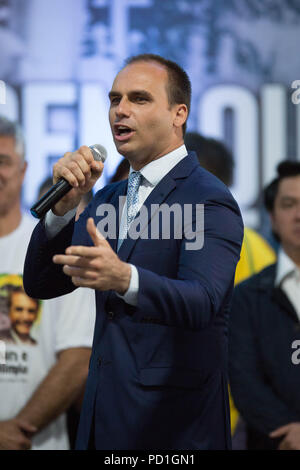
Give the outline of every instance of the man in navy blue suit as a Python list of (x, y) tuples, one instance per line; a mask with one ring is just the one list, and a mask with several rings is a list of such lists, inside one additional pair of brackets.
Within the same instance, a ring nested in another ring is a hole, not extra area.
[(54, 183), (63, 177), (73, 186), (71, 190), (38, 225), (33, 233), (24, 269), (24, 286), (30, 297), (45, 298), (61, 295), (79, 286), (95, 288), (97, 312), (91, 361), (77, 439), (77, 449), (154, 449), (158, 450), (231, 449), (227, 386), (227, 322), (236, 265), (238, 261), (243, 234), (243, 224), (238, 206), (223, 183), (199, 166), (196, 154), (186, 152), (183, 140), (190, 104), (191, 88), (188, 76), (178, 65), (159, 56), (147, 54), (130, 58), (116, 77), (109, 94), (110, 102), (109, 120), (117, 149), (130, 163), (129, 179), (108, 185), (98, 192), (79, 220), (75, 222), (75, 211), (83, 194), (91, 189), (103, 171), (103, 163), (95, 162), (88, 147), (82, 146), (78, 151), (65, 154), (53, 168)]

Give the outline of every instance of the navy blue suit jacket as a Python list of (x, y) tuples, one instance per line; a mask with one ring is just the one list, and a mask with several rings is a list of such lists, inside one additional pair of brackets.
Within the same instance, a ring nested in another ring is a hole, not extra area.
[(295, 350), (292, 347), (293, 342), (300, 339), (300, 324), (296, 311), (283, 290), (275, 285), (277, 265), (273, 264), (235, 287), (233, 298), (229, 326), (229, 345), (230, 385), (234, 402), (247, 424), (249, 433), (249, 449), (277, 449), (281, 439), (273, 439), (269, 437), (269, 433), (282, 426), (294, 422), (300, 422), (300, 411), (299, 394), (300, 384), (299, 365), (293, 364), (292, 355)]
[[(134, 307), (126, 303), (112, 291), (95, 291), (97, 311), (92, 354), (77, 439), (77, 449), (88, 448), (92, 428), (95, 448), (102, 449), (227, 449), (231, 446), (227, 386), (227, 323), (236, 265), (238, 261), (243, 235), (243, 226), (239, 208), (227, 188), (215, 177), (200, 167), (195, 153), (189, 153), (156, 186), (144, 204), (150, 210), (151, 204), (178, 204), (183, 208), (185, 204), (204, 204), (204, 247), (198, 250), (186, 250), (186, 239), (125, 239), (118, 253), (119, 257), (137, 267), (139, 278), (138, 305)], [(72, 282), (51, 259), (54, 254), (61, 253), (71, 244), (92, 245), (86, 229), (86, 219), (91, 216), (98, 225), (97, 207), (105, 203), (114, 205), (118, 216), (119, 196), (126, 196), (127, 181), (106, 186), (98, 192), (74, 227), (74, 220), (52, 240), (48, 240), (42, 222), (34, 230), (26, 258), (24, 273), (24, 285), (28, 295), (38, 298), (49, 298), (67, 293), (74, 289)], [(115, 251), (118, 241), (112, 236), (109, 242)]]

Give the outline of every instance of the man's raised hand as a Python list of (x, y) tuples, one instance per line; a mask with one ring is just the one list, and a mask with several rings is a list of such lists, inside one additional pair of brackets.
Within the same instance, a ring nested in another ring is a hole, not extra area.
[(78, 287), (88, 287), (94, 289), (103, 291), (108, 290), (114, 290), (122, 295), (127, 291), (130, 283), (131, 273), (131, 268), (129, 264), (122, 261), (112, 249), (109, 244), (96, 227), (93, 219), (89, 218), (87, 222), (87, 230), (94, 244), (94, 247), (80, 246), (71, 246), (67, 248), (64, 255), (55, 255), (53, 258), (54, 263), (63, 265), (63, 270), (66, 275), (70, 276), (74, 285)]
[(53, 183), (56, 184), (63, 177), (73, 188), (54, 206), (53, 211), (55, 214), (61, 216), (70, 210), (78, 206), (81, 199), (82, 195), (90, 191), (102, 173), (104, 166), (102, 162), (94, 160), (92, 152), (90, 148), (86, 146), (81, 146), (76, 152), (68, 152), (60, 159), (56, 163), (53, 168)]

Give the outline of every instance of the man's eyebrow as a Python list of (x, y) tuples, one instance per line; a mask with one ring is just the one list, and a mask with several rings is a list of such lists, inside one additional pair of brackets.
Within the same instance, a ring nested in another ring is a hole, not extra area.
[(118, 96), (121, 96), (121, 93), (113, 91), (110, 91), (108, 95), (109, 99), (110, 98)]
[(136, 97), (134, 96), (139, 96), (144, 97), (150, 99), (152, 99), (152, 94), (145, 90), (141, 89), (139, 90), (132, 90), (129, 94), (129, 96)]
[[(131, 90), (128, 94), (129, 97), (142, 96), (149, 99), (152, 99), (152, 94), (145, 90), (141, 89), (136, 89), (138, 90)], [(119, 92), (115, 91), (110, 91), (108, 95), (108, 96), (110, 99), (116, 97), (120, 97), (123, 95)]]
[(283, 197), (282, 195), (280, 199), (281, 201), (282, 202), (297, 201), (298, 199), (297, 197), (290, 195), (283, 195)]
[(10, 160), (11, 159), (10, 155), (0, 153), (0, 159), (5, 160)]

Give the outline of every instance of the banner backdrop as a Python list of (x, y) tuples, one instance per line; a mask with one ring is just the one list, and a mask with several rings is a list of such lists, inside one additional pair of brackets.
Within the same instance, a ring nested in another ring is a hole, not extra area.
[(192, 108), (187, 131), (194, 131), (223, 140), (233, 152), (235, 160), (235, 173), (232, 191), (242, 209), (245, 223), (257, 228), (260, 223), (259, 212), (254, 206), (262, 186), (273, 177), (278, 161), (285, 159), (300, 159), (300, 58), (298, 50), (300, 37), (300, 2), (296, 0), (50, 0), (0, 0), (0, 114), (18, 120), (22, 125), (25, 133), (29, 166), (24, 189), (24, 206), (30, 206), (36, 198), (38, 185), (50, 172), (53, 164), (57, 158), (83, 144), (90, 145), (98, 142), (107, 148), (109, 156), (105, 165), (105, 172), (96, 189), (104, 185), (112, 174), (121, 157), (115, 151), (108, 123), (108, 93), (115, 75), (128, 55), (147, 52), (156, 53), (176, 61), (188, 71), (192, 82), (193, 92)]

